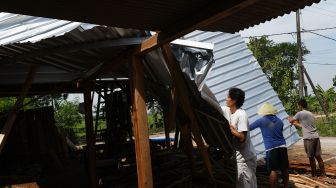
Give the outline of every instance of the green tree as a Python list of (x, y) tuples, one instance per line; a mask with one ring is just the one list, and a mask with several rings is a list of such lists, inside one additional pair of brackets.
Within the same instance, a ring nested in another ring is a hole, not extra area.
[[(282, 43), (275, 43), (271, 40), (266, 37), (259, 38), (250, 38), (250, 41), (248, 45), (249, 49), (252, 51), (254, 56), (257, 60), (270, 82), (272, 86), (277, 93), (280, 99), (283, 103), (288, 113), (294, 113), (296, 109), (296, 102), (298, 98), (297, 81), (298, 81), (297, 68), (297, 48), (296, 43), (290, 43), (286, 42)], [(310, 52), (303, 46), (303, 56)]]
[(14, 97), (3, 97), (5, 98), (0, 98), (0, 112), (5, 112), (11, 110), (14, 105), (16, 101), (16, 98)]
[(335, 76), (332, 80), (333, 82), (333, 86), (335, 86), (336, 88), (336, 74)]
[(68, 94), (66, 93), (61, 93), (59, 94), (53, 94), (41, 96), (36, 96), (32, 97), (32, 100), (35, 100), (33, 104), (33, 105), (35, 108), (48, 106), (52, 106), (56, 109), (55, 110), (59, 109), (60, 106), (62, 102), (66, 100), (68, 98)]
[(334, 89), (334, 87), (332, 87), (326, 90), (322, 90), (324, 89), (319, 85), (317, 85), (316, 88), (317, 91), (320, 95), (326, 107), (327, 111), (332, 112), (336, 110), (336, 104), (335, 106), (336, 100), (336, 93)]
[(67, 135), (72, 141), (76, 142), (79, 140), (78, 139), (75, 135), (74, 130), (82, 121), (82, 117), (79, 111), (78, 107), (79, 103), (78, 99), (77, 99), (73, 101), (65, 101), (61, 102), (58, 109), (56, 110), (55, 115), (55, 119), (56, 125), (65, 131)]

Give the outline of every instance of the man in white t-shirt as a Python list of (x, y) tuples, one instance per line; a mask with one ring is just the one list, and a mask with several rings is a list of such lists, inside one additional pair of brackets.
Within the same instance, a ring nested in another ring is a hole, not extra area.
[(245, 98), (245, 92), (238, 88), (230, 88), (228, 95), (226, 99), (226, 106), (222, 107), (224, 117), (228, 120), (230, 127), (231, 132), (234, 137), (233, 141), (233, 145), (236, 151), (237, 171), (237, 180), (236, 187), (253, 188), (257, 187), (256, 172), (256, 153), (250, 139), (249, 132), (249, 124), (247, 115), (245, 111), (240, 107), (243, 105)]

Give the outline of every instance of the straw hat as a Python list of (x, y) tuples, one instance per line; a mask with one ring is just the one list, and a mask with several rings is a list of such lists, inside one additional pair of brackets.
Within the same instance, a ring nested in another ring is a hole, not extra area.
[(258, 112), (257, 112), (258, 114), (263, 116), (270, 115), (275, 115), (277, 113), (277, 109), (271, 104), (269, 102), (265, 102), (260, 108)]

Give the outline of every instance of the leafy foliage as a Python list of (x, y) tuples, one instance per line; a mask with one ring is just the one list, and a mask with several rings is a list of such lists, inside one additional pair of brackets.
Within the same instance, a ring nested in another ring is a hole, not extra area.
[(0, 112), (5, 112), (11, 110), (14, 105), (16, 101), (16, 98), (14, 97), (3, 97), (5, 98), (0, 98)]
[(336, 110), (336, 94), (335, 89), (336, 88), (332, 87), (326, 90), (322, 90), (324, 89), (319, 85), (317, 85), (316, 88), (317, 91), (321, 97), (328, 112), (335, 112)]
[(76, 142), (79, 140), (78, 139), (75, 134), (74, 131), (82, 121), (82, 117), (80, 113), (78, 108), (79, 102), (78, 100), (72, 101), (67, 101), (65, 100), (60, 103), (58, 108), (55, 113), (55, 117), (56, 125), (65, 131), (67, 135), (72, 141)]
[[(250, 38), (250, 41), (248, 45), (249, 49), (252, 51), (254, 56), (258, 61), (262, 69), (266, 75), (275, 91), (276, 91), (280, 99), (283, 103), (288, 113), (294, 113), (296, 106), (296, 102), (298, 98), (297, 82), (298, 80), (297, 69), (297, 48), (296, 43), (275, 43), (271, 40), (266, 37), (262, 37), (260, 38)], [(310, 52), (303, 46), (303, 56)]]
[(335, 76), (332, 80), (333, 82), (333, 86), (335, 86), (336, 88), (336, 74)]
[(62, 102), (66, 100), (68, 98), (68, 94), (66, 93), (62, 93), (58, 94), (53, 94), (42, 96), (35, 96), (31, 98), (34, 100), (33, 106), (37, 108), (37, 107), (54, 106), (55, 110), (59, 109)]
[(163, 110), (161, 106), (158, 101), (154, 100), (156, 99), (151, 98), (147, 103), (147, 106), (149, 110), (148, 119), (149, 126), (150, 130), (153, 130), (154, 132), (158, 131), (163, 130), (164, 125), (163, 118)]

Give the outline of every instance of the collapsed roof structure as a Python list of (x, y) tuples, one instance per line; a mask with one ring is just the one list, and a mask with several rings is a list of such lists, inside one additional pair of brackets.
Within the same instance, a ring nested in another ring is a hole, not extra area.
[[(278, 110), (277, 116), (284, 122), (284, 129), (283, 133), (286, 140), (287, 147), (294, 144), (299, 138), (295, 127), (289, 124), (287, 118), (288, 116), (282, 103), (277, 94), (272, 87), (257, 61), (253, 56), (252, 52), (248, 48), (242, 37), (238, 34), (231, 34), (219, 32), (211, 32), (195, 31), (183, 37), (185, 39), (193, 41), (205, 42), (214, 44), (214, 58), (216, 62), (208, 76), (206, 82), (209, 88), (215, 95), (221, 106), (226, 105), (225, 100), (229, 88), (234, 87), (238, 87), (242, 89), (246, 92), (246, 99), (244, 104), (242, 107), (247, 113), (249, 117), (249, 121), (252, 122), (259, 118), (257, 111), (264, 102), (271, 102)], [(265, 156), (265, 149), (260, 129), (256, 129), (251, 132), (251, 136), (252, 142), (257, 152), (258, 159), (259, 159)]]
[[(193, 83), (183, 75), (169, 42), (197, 29), (208, 31), (219, 31), (233, 33), (319, 1), (320, 0), (307, 0), (299, 1), (245, 0), (224, 2), (220, 1), (170, 1), (166, 2), (148, 1), (143, 2), (131, 0), (119, 2), (107, 2), (93, 3), (89, 1), (31, 2), (17, 0), (0, 2), (1, 11), (67, 20), (77, 21), (110, 26), (93, 26), (88, 24), (31, 17), (31, 23), (27, 17), (16, 15), (2, 15), (9, 16), (2, 21), (9, 24), (4, 30), (5, 36), (2, 44), (6, 44), (0, 48), (1, 60), (1, 69), (0, 92), (2, 96), (11, 96), (19, 94), (17, 102), (2, 129), (0, 152), (4, 146), (16, 116), (16, 110), (22, 107), (23, 99), (27, 94), (39, 94), (61, 92), (84, 92), (88, 164), (90, 183), (90, 187), (97, 187), (94, 135), (93, 131), (91, 91), (95, 89), (96, 79), (111, 78), (117, 81), (121, 78), (129, 78), (130, 96), (131, 100), (138, 182), (138, 187), (153, 187), (151, 160), (148, 137), (145, 99), (147, 94), (152, 93), (161, 101), (166, 103), (167, 122), (166, 126), (171, 130), (175, 127), (177, 118), (181, 126), (180, 130), (183, 138), (193, 138), (197, 145), (210, 179), (214, 179), (213, 174), (213, 169), (204, 140), (209, 144), (221, 148), (228, 156), (232, 149), (225, 120), (220, 114), (215, 102), (210, 102), (211, 92), (206, 92), (208, 97), (203, 97)], [(12, 21), (15, 16), (21, 17), (16, 21), (20, 27), (10, 30), (13, 25)], [(35, 36), (33, 31), (38, 31), (41, 26), (48, 28), (39, 36)], [(154, 36), (149, 35), (148, 30), (158, 31)], [(20, 19), (26, 20), (28, 24), (20, 25)], [(168, 84), (162, 82), (165, 76), (170, 80)], [(7, 44), (9, 37), (14, 44)], [(43, 40), (39, 40), (51, 36), (59, 36)], [(14, 34), (15, 29), (22, 30)], [(64, 31), (71, 31), (63, 35)], [(19, 87), (24, 83), (23, 89)], [(207, 90), (206, 86), (200, 88)], [(20, 41), (26, 43), (16, 43)]]

